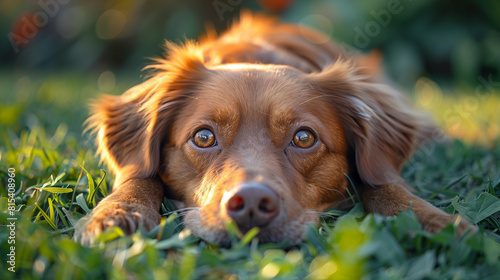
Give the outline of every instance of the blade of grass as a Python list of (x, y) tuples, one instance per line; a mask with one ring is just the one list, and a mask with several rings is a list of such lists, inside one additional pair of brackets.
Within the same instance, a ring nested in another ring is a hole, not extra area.
[(86, 174), (88, 182), (89, 194), (86, 201), (87, 201), (87, 205), (91, 205), (95, 206), (95, 200), (92, 200), (92, 198), (91, 193), (92, 195), (95, 191), (95, 183), (93, 179), (87, 170), (82, 166), (81, 167)]
[(78, 220), (74, 218), (73, 217), (69, 211), (65, 208), (61, 208), (62, 211), (66, 216), (68, 220), (72, 227), (74, 227), (77, 222), (78, 222)]
[(68, 208), (71, 212), (71, 210), (73, 206), (74, 200), (75, 202), (75, 197), (78, 186), (80, 181), (83, 174), (83, 170), (81, 170), (81, 171), (76, 182), (75, 187), (74, 187), (72, 196), (69, 208)]
[(83, 194), (79, 194), (76, 198), (76, 201), (79, 206), (87, 213), (90, 213), (91, 211), (88, 207), (86, 202), (83, 196)]
[(51, 221), (55, 224), (55, 220), (54, 209), (53, 209), (54, 207), (52, 198), (48, 198), (49, 210), (49, 217)]
[(57, 230), (57, 226), (51, 221), (49, 217), (46, 213), (39, 205), (35, 203), (35, 205), (38, 209), (39, 210), (39, 214), (41, 214), (45, 219), (50, 226), (55, 230)]
[(40, 188), (41, 191), (45, 191), (56, 194), (63, 193), (70, 193), (74, 191), (70, 188), (66, 188), (52, 187), (43, 187), (45, 188)]
[[(344, 175), (348, 180), (353, 188), (355, 192), (355, 194), (358, 199), (358, 201), (361, 201), (360, 197), (357, 191), (357, 189), (348, 175), (344, 173)], [(348, 193), (350, 199), (352, 200), (353, 204), (357, 203), (356, 202), (354, 199), (353, 195), (349, 192), (349, 189), (346, 189)]]
[(90, 201), (92, 201), (93, 205), (91, 206), (95, 207), (96, 203), (95, 196), (97, 192), (100, 188), (106, 177), (106, 173), (103, 169), (99, 170), (103, 173), (102, 178), (94, 189), (94, 190), (89, 193), (89, 196), (87, 199), (88, 202), (90, 196)]
[(451, 182), (442, 188), (443, 190), (447, 190), (449, 188), (453, 186), (465, 178), (468, 174), (465, 174), (456, 179)]
[[(70, 227), (70, 224), (69, 226), (68, 222), (59, 208), (59, 207), (56, 206), (54, 207), (58, 214), (59, 219), (60, 218), (63, 223), (65, 228)], [(63, 206), (62, 209), (64, 210)]]

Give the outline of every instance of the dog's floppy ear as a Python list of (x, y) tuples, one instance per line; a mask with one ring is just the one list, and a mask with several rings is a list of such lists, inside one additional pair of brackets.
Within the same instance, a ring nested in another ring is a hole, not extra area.
[(202, 55), (197, 46), (191, 43), (181, 46), (167, 43), (169, 53), (165, 59), (157, 59), (156, 63), (146, 68), (153, 68), (152, 76), (146, 81), (130, 89), (121, 96), (103, 96), (92, 104), (92, 115), (88, 121), (88, 128), (92, 129), (97, 133), (98, 151), (102, 159), (116, 172), (120, 179), (137, 178), (146, 178), (154, 175), (159, 166), (161, 142), (167, 138), (167, 133), (175, 114), (190, 94), (189, 87), (194, 85), (196, 81), (200, 80), (204, 68)]
[(325, 95), (342, 121), (350, 147), (354, 153), (356, 169), (361, 180), (365, 183), (372, 186), (378, 186), (390, 183), (403, 182), (399, 174), (403, 164), (408, 158), (416, 145), (417, 139), (432, 126), (425, 115), (412, 108), (401, 94), (390, 88), (372, 81), (370, 77), (363, 74), (363, 70), (356, 67), (350, 61), (338, 61), (320, 72), (309, 74), (308, 78), (311, 86), (321, 94)]

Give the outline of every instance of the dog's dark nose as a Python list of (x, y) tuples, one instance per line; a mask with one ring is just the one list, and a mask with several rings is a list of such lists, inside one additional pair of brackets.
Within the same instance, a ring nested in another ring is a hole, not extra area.
[(240, 230), (246, 231), (254, 227), (263, 227), (270, 223), (279, 213), (280, 209), (280, 202), (278, 196), (268, 187), (262, 184), (256, 183), (242, 185), (227, 202), (226, 207), (228, 215), (236, 222)]

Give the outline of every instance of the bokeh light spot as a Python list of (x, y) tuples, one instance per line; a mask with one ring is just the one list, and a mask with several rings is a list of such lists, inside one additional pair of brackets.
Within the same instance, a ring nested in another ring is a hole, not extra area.
[(43, 261), (44, 260), (38, 259), (34, 261), (33, 268), (34, 270), (37, 274), (42, 275), (44, 273), (46, 266), (45, 262)]
[(273, 263), (269, 263), (265, 265), (261, 271), (261, 275), (263, 278), (270, 279), (276, 277), (279, 273), (280, 269), (278, 265)]
[(114, 89), (114, 88), (116, 84), (116, 78), (113, 72), (109, 71), (104, 71), (99, 75), (98, 82), (98, 86), (99, 90), (105, 92), (109, 92)]
[[(329, 19), (324, 16), (318, 14), (315, 14), (304, 17), (300, 22), (300, 30), (304, 37), (313, 43), (319, 44), (324, 43), (330, 40), (330, 38), (333, 33), (333, 23)], [(306, 35), (307, 29), (303, 26), (307, 26), (320, 31), (327, 36), (316, 37), (312, 38)]]
[(434, 82), (427, 78), (423, 77), (417, 81), (415, 87), (417, 100), (419, 104), (426, 108), (427, 108), (431, 105), (438, 105), (442, 100), (442, 92), (439, 86)]
[(97, 21), (96, 26), (96, 33), (99, 38), (104, 39), (114, 39), (118, 37), (124, 28), (126, 21), (126, 17), (124, 13), (120, 11), (111, 9), (105, 12), (101, 15)]

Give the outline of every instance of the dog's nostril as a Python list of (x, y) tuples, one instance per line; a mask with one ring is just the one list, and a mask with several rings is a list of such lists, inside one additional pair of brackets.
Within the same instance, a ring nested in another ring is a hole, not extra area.
[(226, 203), (227, 214), (236, 222), (241, 229), (249, 229), (255, 226), (263, 227), (273, 220), (279, 213), (279, 201), (278, 197), (271, 189), (264, 185), (260, 184), (243, 184), (236, 192)]
[(276, 210), (276, 202), (272, 200), (269, 200), (269, 199), (265, 197), (260, 201), (259, 206), (259, 210), (263, 211), (264, 212), (272, 212)]
[(231, 211), (238, 211), (243, 209), (244, 205), (244, 201), (242, 197), (237, 195), (235, 195), (229, 199), (227, 203), (227, 209)]

